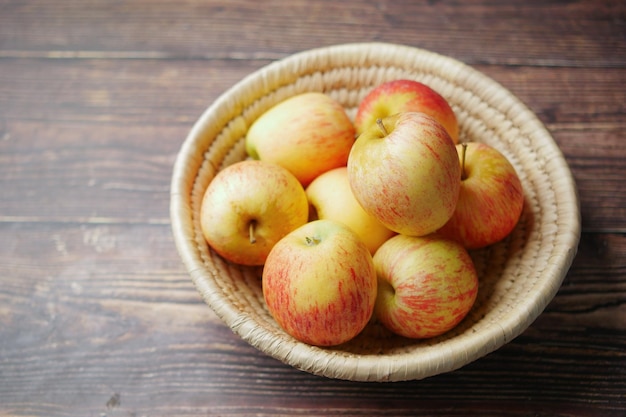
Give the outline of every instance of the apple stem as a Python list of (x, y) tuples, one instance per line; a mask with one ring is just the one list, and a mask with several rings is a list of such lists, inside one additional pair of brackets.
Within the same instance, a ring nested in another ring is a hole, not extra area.
[(464, 142), (460, 145), (462, 145), (461, 162), (461, 180), (465, 180), (467, 177), (465, 170), (466, 153), (467, 147), (468, 146), (466, 142)]
[(313, 246), (319, 244), (321, 240), (317, 237), (311, 237), (307, 236), (305, 237), (306, 245), (309, 246)]
[(380, 118), (379, 117), (376, 121), (377, 124), (384, 135), (387, 136), (388, 134), (388, 132), (383, 123), (382, 119)]
[(256, 225), (256, 221), (254, 220), (252, 220), (249, 224), (249, 240), (251, 244), (255, 244), (256, 242), (255, 229)]

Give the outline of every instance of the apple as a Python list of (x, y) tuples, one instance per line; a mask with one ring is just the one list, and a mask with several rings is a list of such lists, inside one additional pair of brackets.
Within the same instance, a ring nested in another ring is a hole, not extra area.
[(341, 104), (326, 94), (317, 92), (307, 92), (289, 98), (277, 104), (265, 112), (250, 126), (245, 139), (246, 151), (251, 158), (280, 164), (294, 174), (305, 187), (315, 178), (327, 170), (345, 165), (355, 137), (355, 127)]
[(308, 221), (308, 202), (304, 188), (294, 175), (284, 168), (278, 165), (261, 161), (245, 160), (229, 166), (217, 173), (206, 189), (201, 203), (200, 222), (202, 232), (207, 242), (219, 255), (232, 262), (245, 265), (262, 265), (274, 244), (290, 232)]
[(442, 125), (426, 114), (417, 112), (406, 112), (387, 117), (361, 134), (357, 139), (350, 153), (347, 166), (350, 185), (356, 199), (366, 211), (388, 228), (397, 233), (418, 236), (432, 233), (444, 225), (451, 217), (455, 209), (459, 195), (461, 170), (455, 145)]
[(367, 213), (357, 201), (354, 196), (349, 184), (347, 167), (343, 167), (335, 168), (322, 174), (313, 180), (305, 190), (309, 201), (309, 220), (326, 219), (338, 221), (350, 227), (364, 242), (373, 255), (381, 244), (395, 234), (374, 217)]
[(429, 236), (416, 237), (396, 235), (382, 245), (373, 257), (378, 280), (378, 295), (375, 308), (375, 316), (386, 328), (401, 336), (417, 339), (431, 338), (442, 334), (454, 328), (469, 312), (475, 301), (478, 290), (478, 277), (473, 261), (465, 248), (456, 242), (431, 233)]
[(358, 106), (354, 124), (358, 135), (375, 124), (377, 119), (381, 119), (400, 112), (422, 112), (428, 114), (442, 124), (454, 142), (458, 144), (459, 132), (459, 127), (456, 115), (447, 100), (431, 87), (418, 81), (407, 79), (397, 79), (379, 85), (372, 89), (361, 101)]
[(503, 154), (493, 147), (484, 143), (471, 142), (457, 145), (457, 149), (462, 170), (460, 194), (455, 211), (450, 219), (438, 232), (443, 235), (459, 242), (468, 249), (478, 249), (500, 241), (510, 234), (519, 221), (524, 205), (524, 195), (522, 185), (515, 169), (507, 158)]
[(303, 225), (286, 236), (275, 245), (268, 257), (262, 273), (262, 290), (268, 310), (277, 323), (290, 335), (301, 342), (316, 346), (334, 346), (349, 341), (362, 331), (372, 316), (377, 294), (377, 283), (372, 256), (363, 242), (349, 227), (333, 220), (316, 220)]

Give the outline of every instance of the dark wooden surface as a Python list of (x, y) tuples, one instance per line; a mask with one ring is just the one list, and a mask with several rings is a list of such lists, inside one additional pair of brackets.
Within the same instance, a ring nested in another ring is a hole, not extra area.
[[(215, 1), (0, 0), (0, 416), (137, 416), (277, 415), (622, 416), (626, 411), (626, 4), (621, 1), (371, 1), (367, 0)], [(560, 146), (575, 176), (580, 196), (583, 230), (578, 254), (557, 296), (531, 327), (503, 348), (457, 371), (419, 381), (382, 384), (328, 380), (297, 371), (253, 349), (225, 327), (201, 300), (174, 247), (169, 218), (169, 185), (173, 161), (189, 129), (206, 106), (247, 74), (277, 59), (305, 49), (341, 42), (384, 41), (426, 48), (466, 62), (504, 85), (536, 112)]]

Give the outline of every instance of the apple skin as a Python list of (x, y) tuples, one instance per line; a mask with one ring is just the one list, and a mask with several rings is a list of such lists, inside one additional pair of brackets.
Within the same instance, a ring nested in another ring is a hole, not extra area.
[(442, 235), (457, 241), (468, 249), (476, 249), (486, 247), (503, 239), (510, 234), (517, 224), (521, 215), (524, 204), (524, 194), (522, 185), (515, 169), (505, 156), (493, 147), (482, 143), (470, 142), (466, 144), (465, 162), (463, 165), (463, 143), (456, 146), (463, 171), (459, 199), (454, 213), (450, 219), (438, 232)]
[(409, 338), (418, 339), (431, 338), (442, 334), (457, 326), (469, 312), (475, 301), (478, 290), (478, 279), (474, 264), (466, 249), (456, 242), (433, 234), (422, 237), (413, 237), (402, 235), (394, 236), (382, 245), (374, 256), (374, 261), (379, 287), (375, 310), (376, 318), (387, 328), (396, 334)]
[[(207, 242), (219, 255), (232, 262), (244, 265), (262, 265), (274, 244), (287, 234), (308, 221), (308, 202), (305, 191), (300, 182), (289, 171), (277, 165), (261, 161), (245, 160), (231, 165), (220, 171), (208, 185), (202, 200), (200, 220), (202, 232)], [(255, 242), (250, 242), (250, 224), (253, 223)]]
[(381, 119), (400, 112), (423, 112), (434, 118), (444, 126), (454, 143), (458, 143), (459, 137), (459, 127), (456, 115), (447, 100), (436, 91), (424, 83), (407, 79), (399, 79), (383, 83), (372, 89), (361, 101), (357, 109), (354, 124), (358, 135), (375, 124), (377, 119)]
[(461, 170), (455, 145), (443, 127), (433, 118), (423, 113), (407, 112), (390, 116), (382, 120), (387, 134), (377, 126), (373, 126), (359, 136), (352, 148), (347, 165), (350, 185), (355, 197), (364, 209), (392, 231), (403, 234), (417, 236), (429, 234), (443, 226), (453, 214), (458, 200)]
[(349, 184), (347, 167), (339, 167), (326, 172), (314, 179), (305, 190), (309, 201), (309, 220), (320, 219), (326, 219), (338, 221), (350, 227), (364, 242), (373, 255), (381, 244), (395, 234), (374, 217), (367, 213), (361, 206), (355, 198)]
[(345, 165), (352, 145), (355, 139), (355, 128), (343, 107), (328, 95), (316, 92), (308, 92), (291, 97), (279, 103), (265, 112), (252, 124), (247, 133), (245, 141), (247, 153), (254, 159), (258, 159), (279, 164), (294, 174), (305, 187), (317, 176), (330, 169)]
[(362, 331), (371, 318), (377, 294), (377, 282), (372, 257), (366, 246), (352, 230), (341, 223), (330, 220), (318, 220), (310, 222), (287, 235), (274, 246), (263, 269), (262, 281), (264, 298), (269, 312), (283, 329), (297, 340), (316, 346), (334, 346), (349, 341)]

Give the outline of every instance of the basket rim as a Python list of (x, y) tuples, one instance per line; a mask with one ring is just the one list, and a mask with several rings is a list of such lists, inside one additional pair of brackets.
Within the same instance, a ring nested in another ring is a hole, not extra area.
[[(252, 346), (277, 359), (304, 371), (326, 377), (359, 381), (394, 381), (418, 379), (457, 369), (493, 351), (517, 337), (537, 318), (556, 294), (577, 252), (581, 226), (578, 196), (573, 176), (560, 150), (545, 127), (528, 107), (500, 84), (473, 68), (453, 58), (415, 47), (381, 42), (366, 42), (334, 45), (302, 51), (271, 63), (250, 74), (228, 89), (205, 110), (194, 124), (184, 141), (174, 164), (170, 194), (170, 217), (175, 244), (185, 266), (204, 300), (225, 324)], [(299, 342), (270, 335), (250, 317), (220, 299), (211, 284), (211, 280), (219, 279), (215, 272), (206, 269), (190, 226), (191, 204), (189, 183), (194, 181), (203, 157), (197, 153), (198, 142), (215, 133), (223, 115), (235, 111), (226, 99), (252, 89), (262, 88), (268, 91), (290, 83), (301, 76), (303, 72), (293, 71), (291, 79), (282, 78), (285, 68), (304, 68), (303, 62), (313, 59), (338, 59), (351, 54), (362, 54), (365, 61), (369, 57), (381, 59), (390, 54), (401, 54), (411, 57), (424, 57), (449, 69), (448, 77), (459, 83), (470, 84), (473, 90), (497, 91), (497, 99), (508, 114), (515, 115), (516, 123), (534, 134), (552, 157), (551, 162), (556, 168), (555, 180), (559, 182), (559, 202), (570, 217), (555, 240), (554, 246), (560, 250), (546, 269), (552, 279), (544, 279), (525, 303), (514, 308), (520, 315), (509, 314), (503, 322), (490, 325), (477, 332), (467, 332), (455, 338), (457, 343), (447, 344), (440, 349), (430, 349), (420, 357), (408, 352), (392, 355), (346, 355), (334, 350), (305, 345)]]

